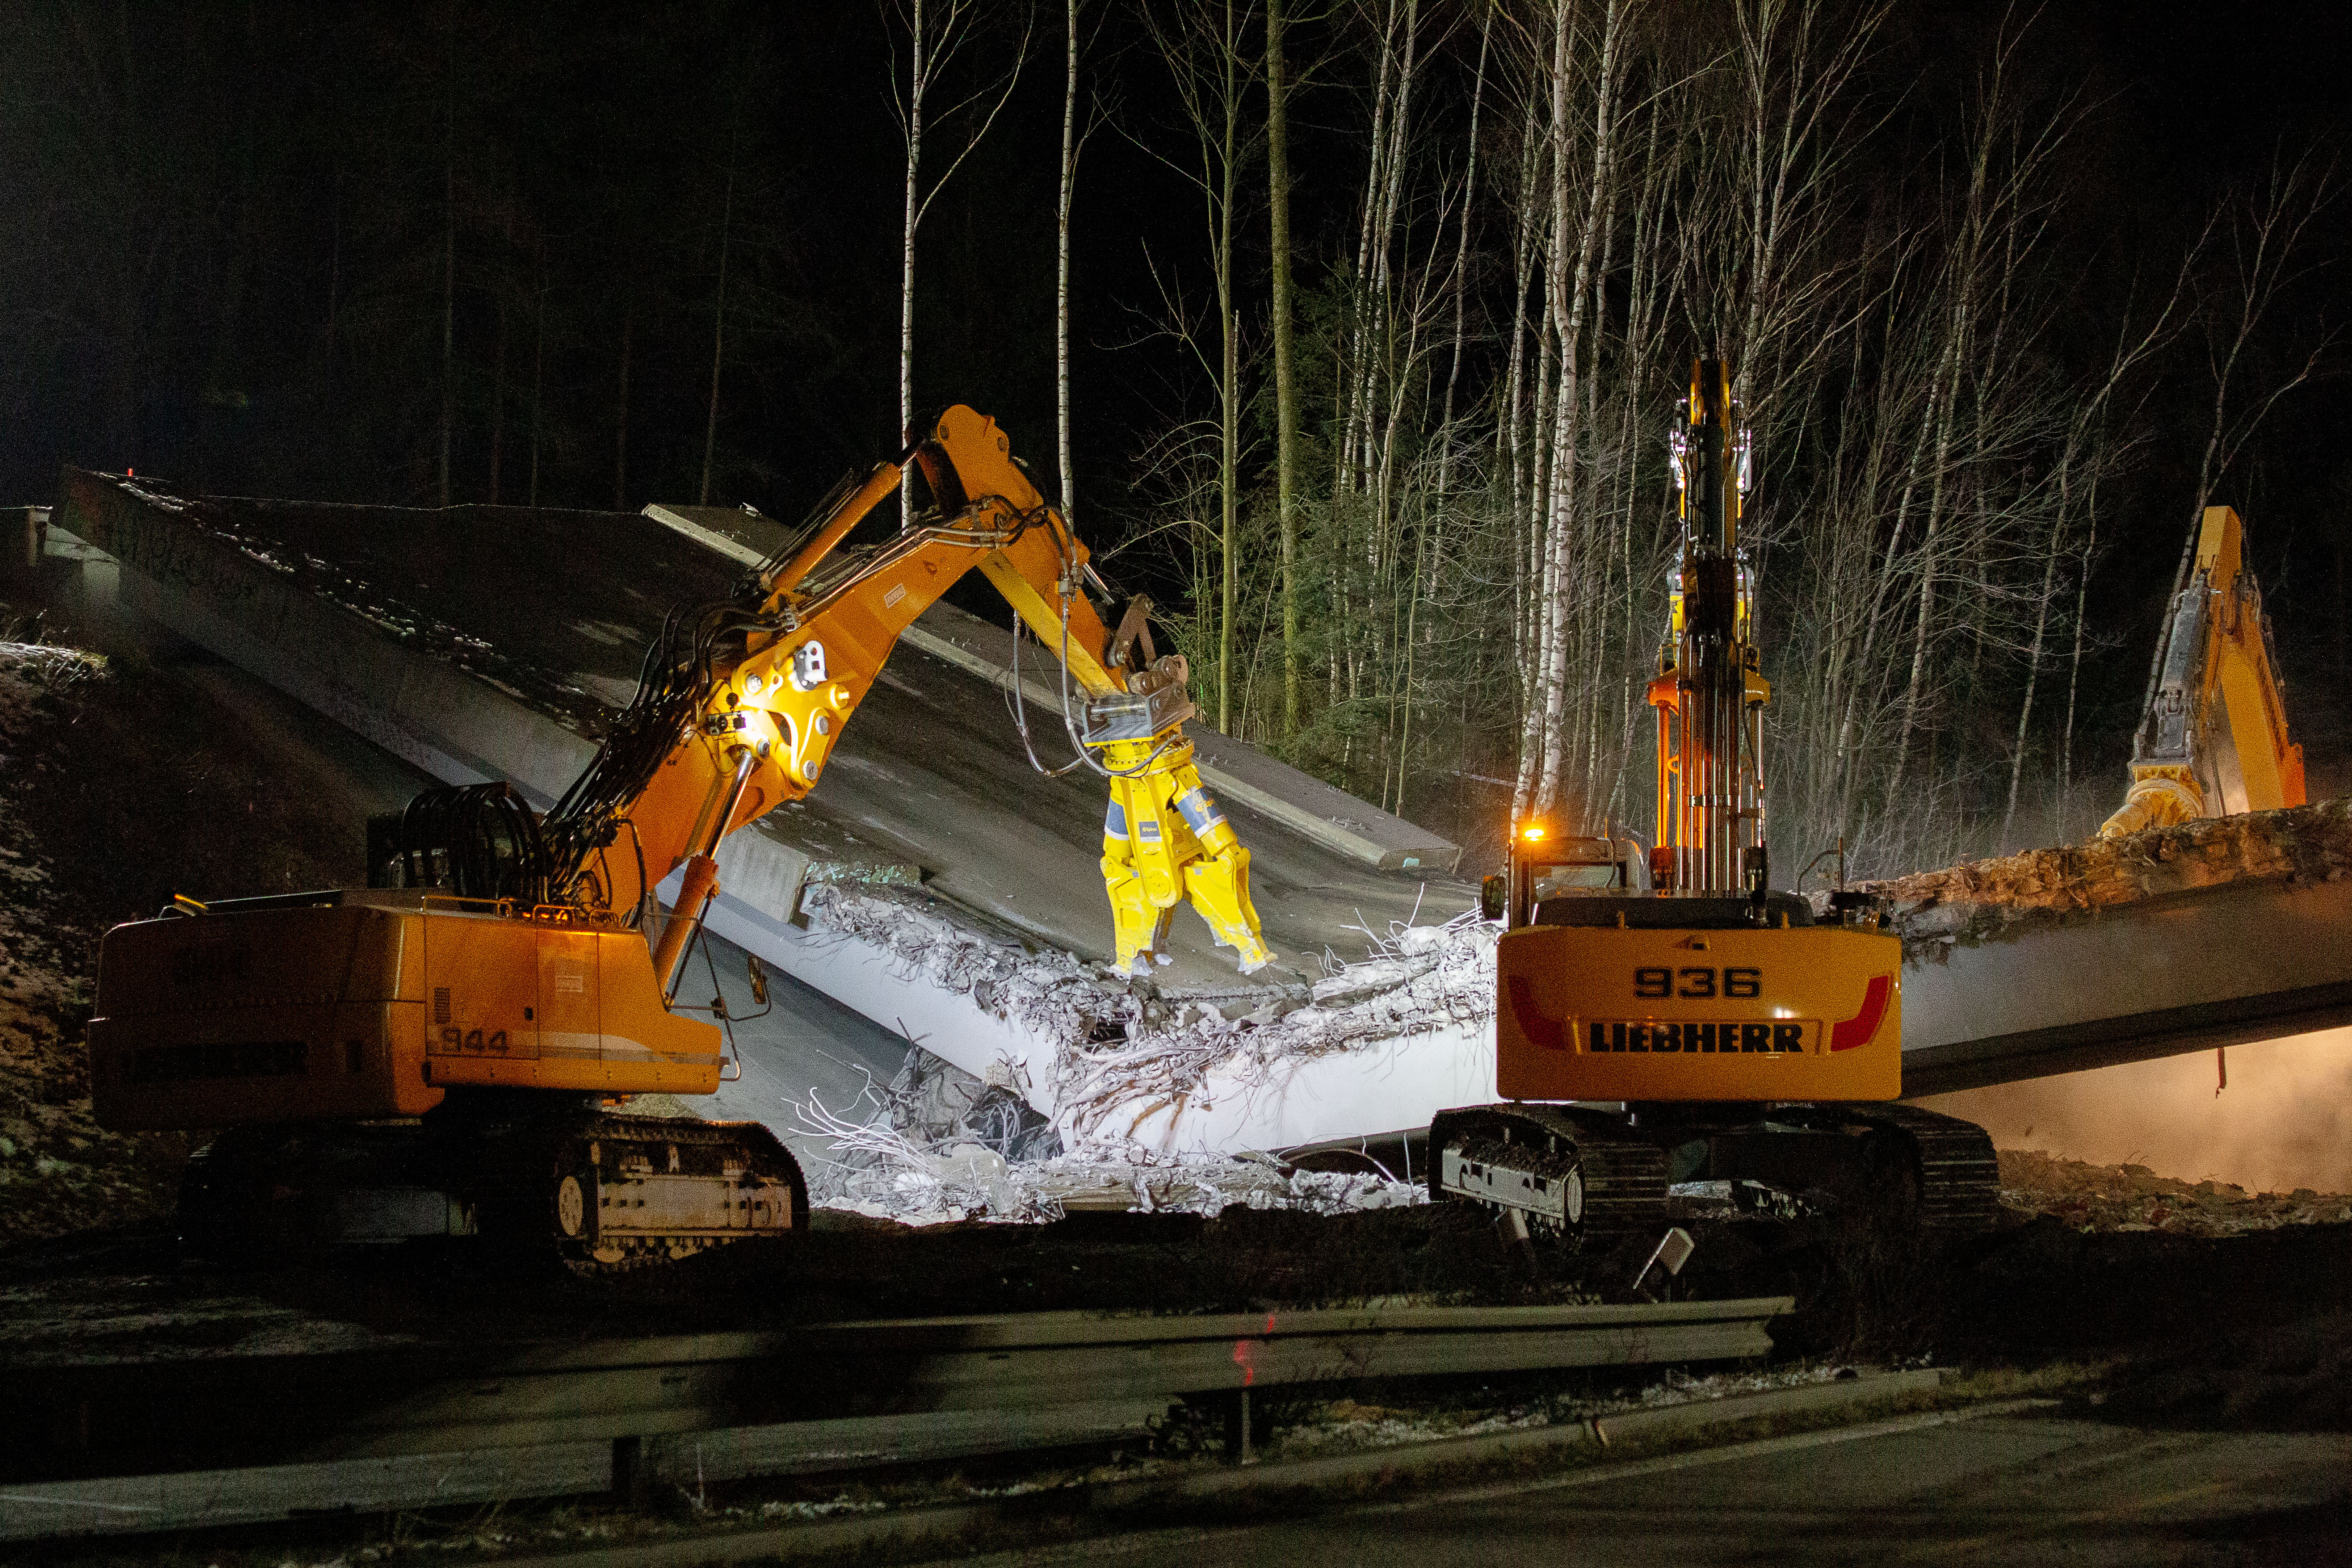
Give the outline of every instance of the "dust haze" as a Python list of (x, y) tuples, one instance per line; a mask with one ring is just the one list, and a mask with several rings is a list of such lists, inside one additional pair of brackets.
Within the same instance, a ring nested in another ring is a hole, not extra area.
[(2252, 1191), (2352, 1191), (2352, 1029), (2338, 1029), (2228, 1049), (2228, 1087), (2218, 1093), (2216, 1056), (2212, 1051), (1922, 1099), (1923, 1105), (1980, 1124), (2000, 1148), (2033, 1149), (2099, 1165), (2141, 1164), (2166, 1176), (2232, 1182)]

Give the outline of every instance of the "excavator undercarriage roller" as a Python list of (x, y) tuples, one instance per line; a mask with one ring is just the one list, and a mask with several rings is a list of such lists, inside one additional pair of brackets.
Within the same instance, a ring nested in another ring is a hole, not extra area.
[(508, 1255), (550, 1259), (583, 1276), (615, 1274), (743, 1240), (784, 1240), (807, 1229), (807, 1186), (795, 1159), (764, 1125), (580, 1111), (552, 1114), (522, 1104), (509, 1114), (482, 1115), (470, 1107), (398, 1124), (244, 1127), (226, 1131), (192, 1158), (183, 1186), (179, 1217), (182, 1243), (194, 1254), (255, 1264), (341, 1246), (379, 1244), (442, 1235), (495, 1238)]
[(1664, 1156), (1654, 1143), (1602, 1113), (1543, 1104), (1506, 1104), (1443, 1112), (1431, 1126), (1431, 1191), (1433, 1201), (1469, 1201), (1522, 1220), (1531, 1231), (1570, 1240), (1642, 1229), (1665, 1219), (1667, 1197)]
[(1432, 1123), (1430, 1186), (1433, 1201), (1467, 1201), (1517, 1218), (1534, 1234), (1572, 1239), (1646, 1229), (1668, 1222), (1669, 1164), (1696, 1151), (1700, 1162), (1691, 1175), (1754, 1182), (1808, 1207), (1826, 1204), (1900, 1228), (1958, 1232), (1989, 1229), (1998, 1214), (1998, 1170), (1990, 1137), (1972, 1124), (1897, 1103), (1759, 1106), (1759, 1115), (1716, 1124), (1691, 1114), (1698, 1107), (1657, 1108), (1638, 1124), (1610, 1113), (1578, 1107), (1521, 1103), (1444, 1112)]

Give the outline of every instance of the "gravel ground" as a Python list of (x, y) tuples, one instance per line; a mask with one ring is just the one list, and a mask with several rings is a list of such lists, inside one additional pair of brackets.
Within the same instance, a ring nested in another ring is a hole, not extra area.
[(2026, 1218), (2046, 1215), (2084, 1232), (2155, 1231), (2193, 1237), (2233, 1236), (2291, 1226), (2352, 1223), (2352, 1196), (2297, 1188), (2289, 1193), (2251, 1193), (2236, 1185), (2209, 1180), (2194, 1183), (2159, 1176), (2145, 1166), (2096, 1166), (2033, 1151), (1999, 1151), (2004, 1207)]

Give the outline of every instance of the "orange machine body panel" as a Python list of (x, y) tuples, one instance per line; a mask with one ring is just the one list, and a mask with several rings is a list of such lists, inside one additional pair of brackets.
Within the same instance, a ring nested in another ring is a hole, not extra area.
[(1637, 929), (1529, 925), (1506, 932), (1498, 940), (1497, 1081), (1503, 1098), (1529, 1101), (1880, 1101), (1901, 1097), (1901, 943), (1893, 936), (1840, 926), (1750, 929)]
[(522, 914), (415, 891), (370, 890), (344, 894), (342, 904), (206, 915), (125, 924), (107, 933), (100, 959), (106, 1011), (89, 1025), (94, 1108), (101, 1124), (121, 1130), (419, 1116), (439, 1103), (448, 1085), (477, 1084), (604, 1093), (711, 1093), (720, 1079), (719, 1035), (714, 1026), (663, 1009), (646, 943), (639, 933)]

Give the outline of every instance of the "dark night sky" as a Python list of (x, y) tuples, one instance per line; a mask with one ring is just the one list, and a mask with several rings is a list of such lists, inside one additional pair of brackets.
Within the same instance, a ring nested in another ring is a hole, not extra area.
[[(544, 500), (612, 504), (612, 400), (624, 317), (635, 310), (626, 505), (693, 496), (709, 371), (708, 303), (730, 80), (750, 81), (734, 145), (751, 176), (733, 307), (747, 311), (726, 380), (717, 498), (793, 517), (843, 469), (894, 444), (900, 142), (887, 105), (890, 33), (861, 0), (562, 8), (474, 3), (443, 7), (27, 4), (0, 18), (0, 195), (15, 216), (0, 257), (0, 497), (44, 498), (59, 461), (151, 470), (195, 488), (429, 502), (438, 410), (439, 261), (448, 62), (457, 61), (461, 399), (454, 495), (486, 499), (499, 300), (508, 306), (507, 399), (528, 367), (525, 317), (544, 239), (550, 327)], [(2037, 13), (1997, 4), (1906, 0), (1894, 8), (1872, 86), (1895, 110), (1872, 157), (1914, 157), (1975, 74), (2005, 17), (2032, 18), (2023, 68), (2047, 96), (2076, 91), (2088, 110), (2067, 161), (2067, 225), (2088, 294), (2116, 295), (2137, 270), (2163, 272), (2220, 188), (2337, 131), (2352, 27), (2340, 5), (2053, 1)], [(1149, 333), (1158, 308), (1147, 255), (1196, 290), (1206, 276), (1198, 199), (1150, 150), (1181, 152), (1185, 135), (1131, 17), (1116, 10), (1091, 58), (1120, 109), (1087, 148), (1078, 198), (1076, 414), (1082, 515), (1099, 547), (1133, 528), (1137, 455), (1198, 388), (1181, 354)], [(918, 404), (966, 401), (996, 414), (1043, 477), (1052, 471), (1053, 211), (1061, 92), (1060, 12), (1044, 10), (1033, 55), (1007, 114), (935, 205), (921, 239)], [(2310, 657), (2343, 658), (2343, 539), (2352, 467), (2327, 435), (2352, 425), (2352, 387), (2338, 376), (2283, 403), (2226, 493), (2249, 522), (2294, 678)], [(2161, 401), (2126, 547), (2102, 579), (2102, 630), (2121, 645), (2150, 636), (2194, 481), (2198, 393), (2189, 375)], [(1320, 258), (1341, 249), (1362, 172), (1355, 60), (1340, 60), (1300, 108), (1298, 236)], [(2280, 307), (2264, 350), (2283, 359), (2339, 309), (2345, 270), (2329, 265)], [(140, 282), (147, 336), (125, 357), (109, 311), (124, 278)], [(334, 372), (321, 380), (323, 302), (338, 286), (355, 302)], [(1251, 193), (1244, 304), (1263, 314), (1263, 203)], [(2352, 203), (2336, 202), (2315, 229), (2315, 259), (2352, 253)], [(993, 70), (1019, 28), (1010, 6), (970, 60)], [(509, 415), (502, 498), (519, 499), (518, 416)], [(2110, 680), (2108, 727), (2138, 695), (2128, 672)], [(136, 137), (90, 104), (136, 105)], [(136, 247), (165, 233), (159, 270)]]

